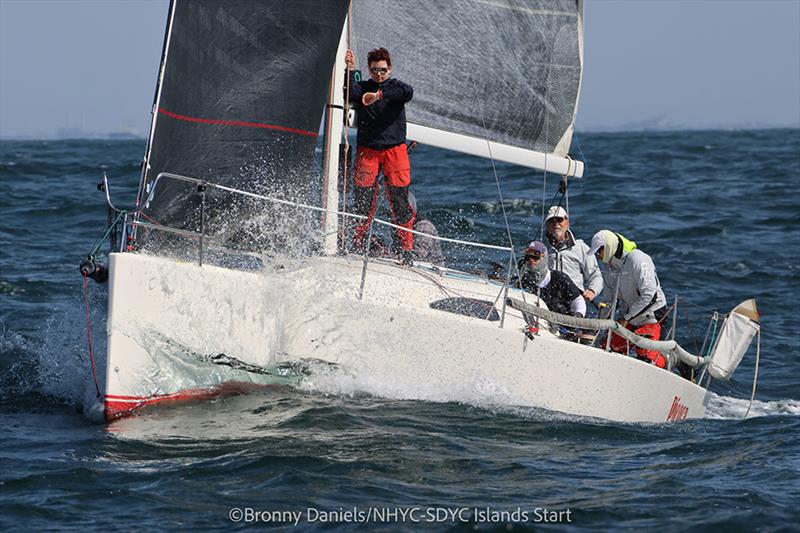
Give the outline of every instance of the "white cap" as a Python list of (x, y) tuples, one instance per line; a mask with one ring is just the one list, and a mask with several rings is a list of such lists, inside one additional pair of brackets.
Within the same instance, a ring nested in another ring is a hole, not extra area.
[(551, 218), (555, 217), (559, 217), (567, 219), (569, 218), (567, 213), (565, 209), (559, 206), (552, 206), (548, 211), (545, 221), (546, 222)]

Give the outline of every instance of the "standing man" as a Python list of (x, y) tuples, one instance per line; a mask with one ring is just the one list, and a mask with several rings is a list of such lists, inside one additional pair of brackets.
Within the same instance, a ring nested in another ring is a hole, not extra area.
[(549, 267), (567, 275), (582, 292), (583, 297), (588, 301), (592, 301), (603, 289), (603, 278), (594, 254), (590, 253), (588, 245), (582, 239), (575, 239), (570, 229), (570, 224), (566, 210), (559, 206), (553, 206), (549, 210), (545, 220)]
[[(354, 247), (362, 248), (377, 206), (378, 192), (377, 176), (381, 169), (386, 179), (386, 194), (393, 223), (408, 229), (413, 229), (415, 213), (408, 200), (408, 189), (411, 181), (409, 161), (406, 144), (406, 133), (405, 104), (413, 98), (413, 90), (411, 86), (391, 77), (392, 67), (389, 51), (381, 47), (368, 52), (369, 80), (355, 81), (355, 58), (351, 50), (346, 51), (345, 60), (350, 73), (348, 101), (358, 106), (358, 124), (356, 161), (354, 167), (354, 211), (368, 218), (355, 226)], [(398, 230), (404, 264), (412, 264), (413, 233)]]
[[(655, 340), (660, 340), (661, 328), (660, 319), (666, 311), (666, 299), (658, 280), (654, 264), (649, 255), (637, 249), (637, 244), (610, 230), (601, 230), (593, 236), (590, 252), (608, 266), (602, 272), (606, 288), (613, 292), (619, 281), (618, 301), (622, 303), (622, 317), (618, 323), (638, 335)], [(666, 358), (657, 351), (636, 347), (636, 353), (639, 359), (651, 362), (660, 368), (666, 368)], [(610, 347), (614, 352), (628, 354), (628, 344), (626, 339), (612, 333)]]

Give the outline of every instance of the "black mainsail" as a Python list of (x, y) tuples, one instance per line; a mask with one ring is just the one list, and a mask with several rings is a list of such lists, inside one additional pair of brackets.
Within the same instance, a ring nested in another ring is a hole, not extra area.
[[(347, 11), (347, 0), (273, 0), (174, 0), (170, 8), (160, 79), (153, 111), (153, 124), (138, 199), (143, 202), (159, 172), (169, 172), (293, 200), (306, 201), (310, 182), (320, 177), (315, 165), (315, 149), (334, 59)], [(141, 214), (140, 221), (198, 232), (200, 199), (194, 185), (162, 179), (152, 200)], [(264, 204), (246, 204), (230, 195), (210, 195), (206, 234), (224, 237), (229, 244), (244, 239), (239, 222), (263, 214)], [(141, 247), (157, 253), (176, 243), (162, 232), (140, 230), (136, 238)]]

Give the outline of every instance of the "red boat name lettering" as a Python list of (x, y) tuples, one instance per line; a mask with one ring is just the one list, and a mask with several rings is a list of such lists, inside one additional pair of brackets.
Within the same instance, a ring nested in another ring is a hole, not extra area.
[(672, 404), (667, 416), (667, 421), (676, 421), (686, 419), (689, 411), (689, 407), (685, 405), (680, 402), (681, 398), (679, 396), (675, 396)]

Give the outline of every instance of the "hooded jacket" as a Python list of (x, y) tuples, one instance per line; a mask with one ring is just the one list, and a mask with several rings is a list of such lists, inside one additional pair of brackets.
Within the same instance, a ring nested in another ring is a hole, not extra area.
[(602, 292), (604, 284), (602, 275), (594, 255), (589, 252), (589, 247), (582, 239), (575, 239), (571, 231), (567, 230), (565, 240), (557, 245), (552, 244), (548, 234), (546, 241), (548, 249), (548, 262), (550, 268), (565, 273), (575, 284), (582, 291), (590, 288), (597, 296)]
[(625, 238), (622, 253), (614, 256), (602, 271), (605, 287), (609, 292), (609, 299), (613, 298), (613, 293), (619, 278), (619, 300), (622, 305), (622, 317), (634, 326), (640, 326), (657, 322), (654, 311), (666, 306), (666, 298), (660, 286), (654, 264), (649, 255), (635, 248), (635, 244)]

